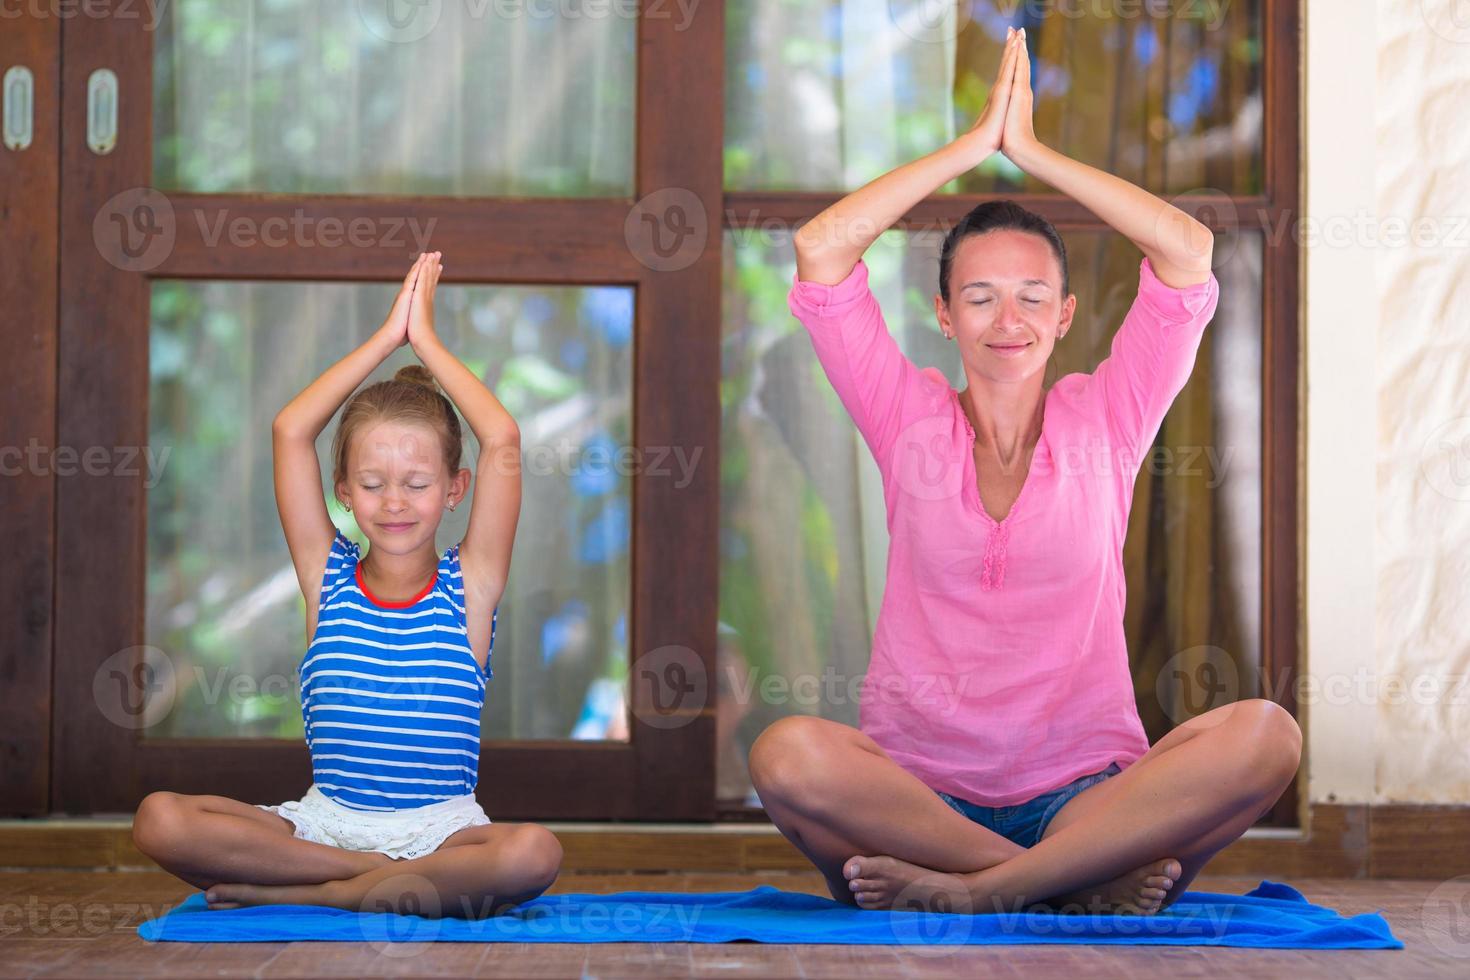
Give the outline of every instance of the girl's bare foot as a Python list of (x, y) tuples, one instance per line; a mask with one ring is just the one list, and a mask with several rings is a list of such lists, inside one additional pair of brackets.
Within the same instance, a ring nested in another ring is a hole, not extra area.
[[(323, 890), (323, 885), (263, 885), (248, 883), (219, 883), (206, 890), (206, 902), (209, 910), (224, 910), (256, 905), (279, 904), (340, 905), (334, 900), (323, 901), (323, 894), (332, 895), (333, 889)], [(354, 852), (359, 862), (358, 876), (396, 862), (394, 858), (377, 851)]]
[[(887, 856), (851, 857), (843, 869), (855, 902), (864, 909), (890, 908), (973, 914), (1021, 910), (987, 906), (984, 896), (975, 896), (967, 876), (941, 873)], [(1178, 860), (1164, 859), (1143, 866), (1102, 885), (1079, 890), (1038, 903), (1054, 911), (1066, 913), (1121, 914), (1151, 914), (1158, 911), (1181, 870)]]
[(245, 883), (220, 883), (206, 890), (205, 897), (209, 910), (222, 910), (253, 906), (278, 904), (295, 905), (320, 905), (356, 910), (346, 899), (346, 895), (337, 886), (342, 882), (327, 882), (317, 885), (261, 885)]

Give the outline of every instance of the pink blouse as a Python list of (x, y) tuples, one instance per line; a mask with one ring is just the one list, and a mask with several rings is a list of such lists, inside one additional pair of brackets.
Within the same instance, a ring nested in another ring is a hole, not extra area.
[(897, 762), (932, 788), (986, 806), (1014, 806), (1116, 762), (1125, 768), (1150, 748), (1136, 709), (1124, 632), (1125, 586), (1122, 551), (1136, 475), (1171, 403), (1190, 376), (1202, 335), (1218, 304), (1217, 279), (1177, 290), (1159, 281), (1146, 257), (1141, 263), (1138, 293), (1103, 360), (1091, 374), (1066, 374), (1046, 392), (1042, 429), (1024, 485), (1005, 520), (995, 521), (980, 503), (973, 453), (974, 434), (955, 392), (936, 368), (919, 369), (903, 355), (887, 328), (861, 260), (837, 286), (795, 280), (787, 304), (808, 331), (826, 374), (875, 458), (882, 475), (890, 540), (886, 581), (860, 706), (861, 728)]

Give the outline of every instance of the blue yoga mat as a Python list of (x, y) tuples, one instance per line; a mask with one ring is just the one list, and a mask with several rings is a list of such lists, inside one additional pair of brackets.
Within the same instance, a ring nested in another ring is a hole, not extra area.
[(1188, 891), (1165, 911), (1149, 916), (1015, 912), (973, 915), (861, 910), (825, 898), (762, 886), (747, 892), (709, 893), (629, 892), (609, 895), (571, 894), (544, 896), (501, 915), (479, 920), (352, 912), (316, 906), (282, 905), (209, 911), (201, 891), (165, 915), (140, 924), (138, 934), (146, 940), (194, 942), (315, 941), (402, 942), (408, 941), (605, 943), (618, 942), (671, 942), (714, 943), (740, 941), (805, 944), (901, 945), (1128, 944), (1327, 949), (1404, 948), (1382, 916), (1372, 912), (1345, 918), (1334, 910), (1310, 904), (1300, 892), (1285, 884), (1265, 880), (1245, 896)]

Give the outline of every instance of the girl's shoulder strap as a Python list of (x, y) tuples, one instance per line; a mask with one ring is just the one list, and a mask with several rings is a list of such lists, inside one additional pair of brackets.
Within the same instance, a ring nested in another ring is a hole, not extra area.
[(338, 528), (335, 533), (324, 572), (318, 606), (324, 606), (330, 596), (334, 594), (343, 582), (353, 577), (361, 557), (361, 550), (358, 544), (345, 536)]
[[(454, 608), (456, 620), (462, 627), (467, 621), (463, 575), (460, 557), (461, 542), (454, 545), (445, 551), (440, 561), (439, 572), (440, 583), (449, 597)], [(496, 634), (499, 606), (492, 611), (491, 630), (489, 647), (492, 653)], [(486, 677), (491, 676), (487, 660)]]
[(462, 568), (460, 560), (460, 544), (456, 543), (447, 549), (441, 557), (438, 572), (440, 584), (449, 597), (456, 610), (456, 618), (462, 624), (465, 620), (464, 595), (464, 586)]

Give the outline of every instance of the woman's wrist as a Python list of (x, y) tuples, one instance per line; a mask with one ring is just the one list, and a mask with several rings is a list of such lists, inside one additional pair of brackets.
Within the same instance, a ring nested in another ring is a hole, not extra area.
[(1023, 141), (1012, 140), (1006, 145), (1002, 147), (1002, 151), (1008, 160), (1029, 175), (1036, 176), (1033, 171), (1038, 161), (1048, 150), (1039, 140), (1032, 139)]
[(962, 134), (949, 144), (947, 148), (955, 154), (960, 167), (956, 176), (972, 171), (980, 166), (1000, 149), (994, 141), (988, 141), (984, 135), (973, 129)]

